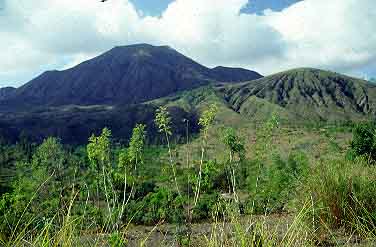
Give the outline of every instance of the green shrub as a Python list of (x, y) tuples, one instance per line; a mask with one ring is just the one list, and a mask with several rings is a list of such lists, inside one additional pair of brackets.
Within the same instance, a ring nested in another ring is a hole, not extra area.
[(203, 194), (198, 201), (197, 205), (193, 208), (192, 213), (192, 219), (195, 221), (200, 221), (202, 220), (211, 218), (211, 214), (213, 210), (216, 206), (218, 202), (219, 198), (219, 194)]
[(177, 193), (165, 188), (157, 188), (154, 192), (148, 193), (142, 200), (138, 201), (131, 201), (127, 209), (127, 220), (132, 220), (132, 223), (139, 224), (154, 225), (162, 221), (166, 221), (172, 223), (177, 223), (182, 222), (185, 218), (185, 212), (184, 208), (185, 202), (182, 197), (177, 194)]
[[(278, 154), (274, 156), (271, 164), (267, 166), (259, 165), (258, 167), (259, 171), (257, 173), (251, 174), (248, 178), (250, 193), (250, 197), (247, 203), (245, 211), (249, 213), (264, 213), (279, 212), (283, 210), (285, 206), (293, 196), (296, 188), (300, 181), (304, 178), (307, 173), (308, 167), (308, 161), (305, 155), (301, 153), (291, 153), (286, 161), (282, 159)], [(256, 162), (254, 165), (256, 171)]]
[(360, 124), (355, 127), (353, 131), (353, 139), (351, 143), (351, 148), (350, 152), (354, 155), (351, 156), (360, 156), (364, 155), (373, 160), (376, 160), (376, 137), (375, 124), (368, 123), (366, 124)]
[[(212, 160), (208, 160), (203, 162), (202, 170), (201, 175), (201, 193), (205, 194), (206, 193), (210, 194), (214, 192), (217, 188), (219, 181), (217, 181), (218, 177), (223, 171), (224, 173), (223, 165), (220, 164)], [(198, 175), (199, 171), (198, 169), (194, 169), (190, 171), (190, 179), (191, 187), (194, 188), (197, 186), (198, 180)]]

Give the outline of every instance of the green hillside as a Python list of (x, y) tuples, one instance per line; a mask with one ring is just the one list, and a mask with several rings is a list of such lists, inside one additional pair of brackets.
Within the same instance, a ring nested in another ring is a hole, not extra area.
[[(288, 118), (291, 122), (300, 120), (329, 121), (336, 121), (373, 119), (376, 111), (376, 87), (369, 82), (332, 72), (315, 69), (302, 68), (279, 73), (246, 83), (242, 83), (223, 86), (219, 89), (233, 109), (241, 113), (254, 113), (255, 101), (255, 97), (262, 99), (285, 109), (282, 114), (289, 116)], [(282, 108), (275, 107), (277, 112)]]

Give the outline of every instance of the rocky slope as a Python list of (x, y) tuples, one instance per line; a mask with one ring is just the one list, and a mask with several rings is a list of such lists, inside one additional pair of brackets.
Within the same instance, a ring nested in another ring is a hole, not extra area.
[(350, 77), (332, 72), (308, 68), (301, 68), (280, 73), (265, 77), (261, 79), (249, 82), (225, 86), (220, 89), (230, 106), (237, 112), (247, 114), (255, 111), (256, 102), (260, 103), (260, 100), (268, 102), (284, 109), (289, 112), (290, 120), (292, 115), (298, 118), (309, 120), (357, 120), (365, 118), (374, 118), (376, 111), (376, 86), (366, 81)]

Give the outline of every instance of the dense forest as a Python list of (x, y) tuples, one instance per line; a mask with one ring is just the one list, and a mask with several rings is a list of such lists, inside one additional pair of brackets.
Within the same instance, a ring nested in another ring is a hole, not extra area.
[[(218, 124), (216, 118), (219, 113), (217, 105), (210, 105), (197, 116), (197, 130), (191, 133), (193, 123), (186, 119), (182, 121), (185, 131), (177, 136), (171, 109), (162, 106), (156, 109), (151, 126), (136, 123), (128, 142), (118, 142), (109, 128), (103, 128), (102, 133), (95, 133), (87, 140), (87, 145), (75, 146), (62, 144), (62, 140), (50, 136), (38, 144), (21, 137), (14, 145), (3, 139), (0, 143), (0, 192), (0, 243), (4, 246), (318, 246), (328, 246), (357, 244), (367, 246), (376, 243), (376, 197), (376, 167), (376, 129), (374, 123), (363, 123), (327, 126), (308, 126), (295, 130), (282, 125), (275, 114), (267, 121), (256, 128), (251, 142), (247, 141), (244, 134), (232, 127)], [(313, 146), (299, 144), (301, 148), (284, 150), (283, 136), (302, 137), (303, 132), (322, 136), (324, 141), (319, 143), (319, 155), (311, 157), (310, 152)], [(148, 141), (149, 128), (155, 129), (161, 145), (156, 145)], [(337, 137), (345, 133), (353, 133), (349, 142), (340, 143)]]

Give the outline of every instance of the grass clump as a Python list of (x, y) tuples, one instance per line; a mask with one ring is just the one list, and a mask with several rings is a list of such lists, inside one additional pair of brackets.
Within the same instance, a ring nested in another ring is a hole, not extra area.
[(375, 240), (376, 226), (376, 168), (364, 159), (360, 158), (354, 161), (350, 161), (343, 158), (334, 158), (336, 159), (322, 161), (312, 169), (306, 181), (304, 193), (305, 197), (305, 201), (310, 200), (312, 204), (312, 209), (307, 219), (311, 224), (318, 239), (322, 239), (329, 232), (339, 230), (343, 230), (351, 235), (355, 234), (362, 237)]

